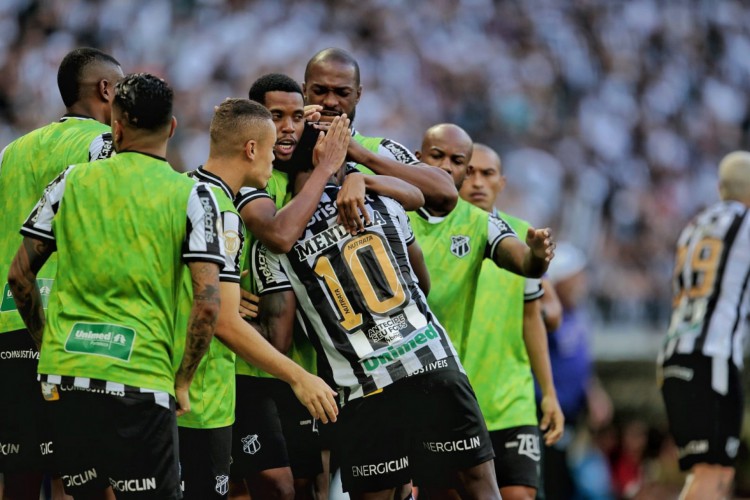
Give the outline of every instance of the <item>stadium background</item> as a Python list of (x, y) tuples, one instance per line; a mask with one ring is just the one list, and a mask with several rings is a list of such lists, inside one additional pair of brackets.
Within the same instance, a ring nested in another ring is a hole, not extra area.
[[(615, 403), (617, 422), (642, 421), (649, 437), (643, 461), (652, 475), (675, 476), (665, 469), (663, 409), (653, 381), (654, 354), (668, 321), (674, 240), (685, 222), (701, 208), (717, 199), (715, 164), (728, 151), (748, 148), (750, 124), (750, 4), (735, 0), (672, 1), (534, 0), (495, 2), (491, 0), (372, 1), (106, 0), (0, 0), (0, 142), (2, 146), (31, 129), (57, 118), (63, 111), (54, 77), (60, 60), (69, 49), (83, 45), (99, 47), (119, 59), (125, 72), (148, 71), (166, 78), (176, 91), (177, 134), (170, 144), (169, 161), (180, 170), (195, 168), (207, 155), (207, 129), (214, 105), (228, 96), (245, 96), (252, 80), (267, 72), (284, 72), (301, 81), (306, 61), (317, 50), (334, 45), (352, 51), (360, 63), (364, 90), (354, 125), (368, 135), (385, 135), (417, 150), (423, 130), (435, 123), (447, 121), (462, 125), (474, 139), (491, 145), (502, 154), (510, 187), (499, 206), (540, 226), (551, 225), (560, 239), (572, 241), (588, 254), (591, 285), (590, 309), (596, 326), (592, 340), (600, 375)], [(737, 471), (742, 487), (750, 490), (750, 465), (746, 460)]]

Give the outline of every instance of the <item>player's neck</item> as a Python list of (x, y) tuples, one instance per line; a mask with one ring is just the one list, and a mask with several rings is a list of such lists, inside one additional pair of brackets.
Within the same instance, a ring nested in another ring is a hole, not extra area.
[(100, 106), (94, 106), (84, 101), (79, 101), (68, 107), (66, 109), (67, 114), (90, 117), (106, 125), (110, 125), (104, 112), (100, 108)]
[(211, 173), (220, 179), (230, 188), (233, 196), (237, 194), (243, 185), (243, 170), (241, 166), (235, 166), (231, 161), (221, 160), (214, 158), (210, 158), (203, 164), (203, 170)]

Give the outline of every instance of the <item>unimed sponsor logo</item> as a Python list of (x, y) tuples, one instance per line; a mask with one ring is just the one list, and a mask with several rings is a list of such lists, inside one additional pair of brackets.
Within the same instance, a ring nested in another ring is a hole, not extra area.
[(438, 333), (434, 328), (432, 324), (428, 324), (424, 330), (412, 336), (398, 346), (389, 346), (384, 350), (378, 350), (378, 354), (364, 360), (363, 365), (368, 372), (374, 371), (379, 366), (384, 366), (389, 364), (411, 351), (439, 337)]
[(84, 485), (93, 479), (97, 478), (97, 472), (95, 468), (93, 468), (77, 474), (71, 475), (63, 475), (62, 479), (66, 487), (76, 486), (80, 486)]
[(156, 489), (156, 480), (153, 476), (149, 478), (126, 479), (118, 480), (110, 478), (109, 481), (114, 491), (127, 492), (136, 492), (154, 490)]
[(440, 453), (462, 451), (474, 449), (480, 446), (480, 436), (474, 436), (468, 439), (452, 441), (440, 442), (423, 442), (424, 449), (434, 453)]
[(395, 460), (383, 462), (376, 464), (368, 464), (352, 466), (352, 473), (353, 477), (366, 477), (385, 474), (399, 471), (408, 467), (409, 463), (408, 457), (403, 457)]

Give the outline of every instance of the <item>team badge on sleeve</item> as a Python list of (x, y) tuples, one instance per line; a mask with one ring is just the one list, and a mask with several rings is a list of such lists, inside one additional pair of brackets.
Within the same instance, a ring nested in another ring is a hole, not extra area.
[(468, 254), (470, 251), (470, 237), (463, 235), (452, 235), (451, 238), (451, 245), (450, 250), (456, 257), (461, 258)]

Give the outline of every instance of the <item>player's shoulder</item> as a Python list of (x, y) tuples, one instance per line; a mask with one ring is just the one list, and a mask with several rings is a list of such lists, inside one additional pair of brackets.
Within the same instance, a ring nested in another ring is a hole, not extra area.
[(521, 234), (525, 233), (528, 228), (533, 227), (532, 224), (524, 219), (515, 216), (503, 211), (498, 210), (496, 216), (498, 218), (506, 222), (516, 233)]

